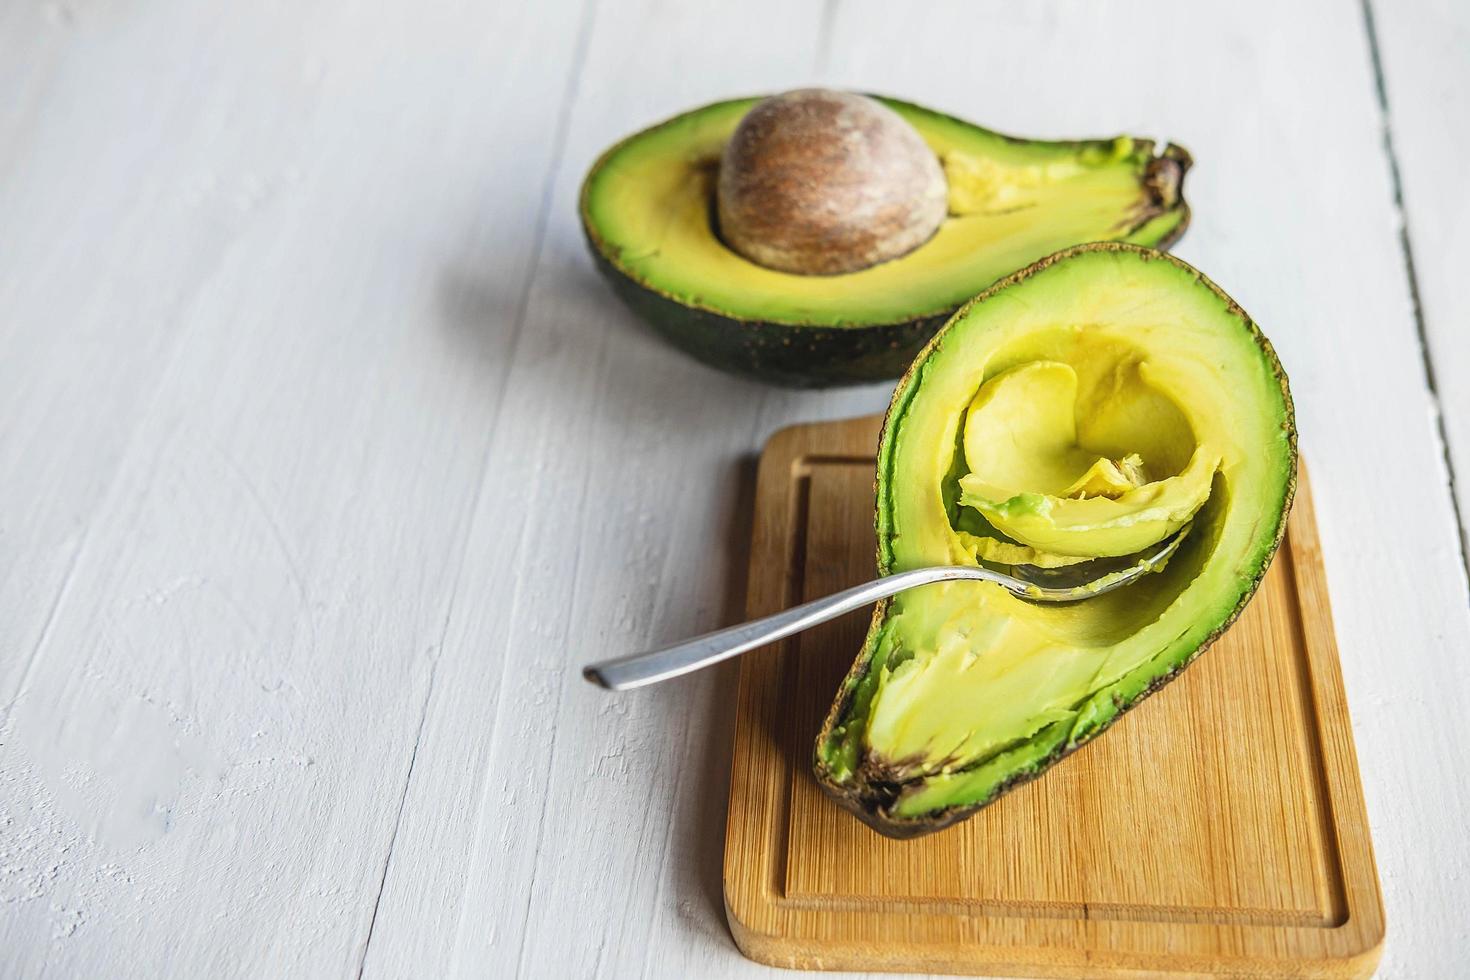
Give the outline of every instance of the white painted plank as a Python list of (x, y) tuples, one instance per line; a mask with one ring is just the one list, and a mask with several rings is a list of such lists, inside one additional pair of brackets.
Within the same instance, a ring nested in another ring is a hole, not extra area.
[[(724, 95), (794, 86), (810, 80), (820, 11), (775, 2), (704, 8), (648, 3), (598, 5), (544, 250), (513, 366), (507, 409), (496, 432), (479, 509), (364, 975), (519, 973), (528, 976), (634, 976), (646, 964), (650, 976), (706, 976), (752, 968), (734, 950), (724, 926), (719, 888), (734, 672), (715, 672), (636, 700), (611, 699), (583, 683), (576, 668), (582, 660), (709, 628), (738, 615), (743, 588), (752, 457), (768, 432), (794, 418), (874, 412), (886, 401), (886, 387), (824, 394), (786, 393), (719, 374), (670, 349), (639, 326), (595, 276), (577, 225), (576, 196), (585, 167), (627, 130)], [(761, 26), (774, 18), (787, 21), (774, 37)]]
[[(122, 25), (109, 12), (13, 4), (0, 9), (0, 162), (0, 433), (0, 481), (6, 506), (0, 514), (0, 714), (21, 682), (126, 446), (187, 326), (196, 289), (214, 275), (231, 249), (256, 223), (250, 209), (234, 206), (243, 169), (262, 162), (239, 160), (237, 170), (207, 171), (195, 148), (208, 134), (229, 161), (268, 125), (288, 138), (300, 128), (292, 119), (238, 118), (230, 134), (220, 132), (219, 103), (251, 78), (239, 69), (206, 96), (150, 102), (149, 93), (185, 90), (226, 40), (224, 27), (202, 26), (191, 44), (153, 50), (150, 58), (110, 37)], [(214, 181), (213, 200), (205, 201), (205, 181)], [(276, 91), (285, 100), (296, 86), (288, 83)]]
[[(119, 8), (6, 8), (0, 62), (24, 98), (7, 104), (0, 204), (0, 264), (25, 273), (0, 279), (4, 587), (3, 678), (14, 697), (0, 739), (0, 975), (251, 976), (353, 974), (360, 964), (495, 417), (555, 150), (553, 121), (573, 65), (578, 7), (487, 5), (250, 5), (230, 10), (160, 2)], [(68, 579), (48, 631), (38, 634), (62, 579)]]
[(1466, 270), (1470, 268), (1470, 190), (1465, 163), (1470, 157), (1470, 5), (1454, 0), (1418, 0), (1396, 3), (1364, 2), (1374, 28), (1388, 113), (1386, 135), (1398, 165), (1407, 244), (1412, 253), (1418, 304), (1450, 459), (1455, 473), (1462, 548), (1470, 551), (1465, 522), (1470, 516), (1470, 297)]
[[(717, 910), (731, 672), (613, 699), (583, 686), (574, 667), (590, 657), (708, 628), (733, 614), (743, 547), (737, 462), (778, 422), (874, 405), (874, 395), (772, 395), (689, 364), (633, 329), (583, 259), (572, 207), (581, 170), (606, 142), (659, 116), (714, 97), (804, 82), (808, 45), (821, 28), (801, 20), (757, 45), (746, 32), (762, 18), (648, 5), (597, 17), (547, 241), (511, 383), (520, 423), (503, 419), (491, 455), (492, 483), (475, 522), (367, 968), (391, 976), (416, 963), (454, 974), (514, 968), (528, 975), (741, 975), (752, 971), (735, 955)], [(1326, 3), (1288, 9), (1262, 3), (1193, 14), (1189, 27), (1146, 6), (930, 4), (918, 9), (877, 2), (840, 5), (813, 53), (828, 79), (914, 98), (1026, 135), (1160, 133), (1190, 145), (1202, 163), (1189, 182), (1198, 217), (1182, 251), (1232, 291), (1270, 331), (1295, 379), (1306, 455), (1314, 471), (1347, 674), (1395, 934), (1384, 975), (1424, 976), (1446, 968), (1464, 879), (1435, 888), (1424, 839), (1447, 842), (1432, 860), (1462, 866), (1466, 844), (1449, 831), (1465, 791), (1429, 777), (1464, 766), (1463, 746), (1449, 739), (1425, 746), (1424, 730), (1451, 732), (1470, 705), (1470, 675), (1452, 655), (1470, 640), (1446, 489), (1439, 472), (1405, 282), (1397, 268), (1389, 178), (1374, 119), (1372, 79), (1362, 25)], [(937, 57), (936, 39), (962, 37), (973, 50)], [(1384, 499), (1397, 500), (1393, 525), (1381, 520)]]

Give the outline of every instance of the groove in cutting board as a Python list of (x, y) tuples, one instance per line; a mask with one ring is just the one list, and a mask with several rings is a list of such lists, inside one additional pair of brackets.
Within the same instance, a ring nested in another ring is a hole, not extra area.
[[(748, 956), (781, 966), (1086, 977), (1225, 972), (1270, 976), (1366, 976), (1377, 962), (1383, 933), (1382, 914), (1307, 486), (1303, 480), (1286, 542), (1256, 597), (1231, 631), (1173, 683), (1129, 713), (1103, 737), (955, 828), (916, 840), (895, 842), (873, 832), (827, 800), (809, 773), (811, 745), (831, 698), (863, 640), (867, 616), (854, 614), (747, 657), (742, 665), (725, 866), (726, 901), (733, 933)], [(748, 612), (756, 617), (873, 576), (873, 456), (877, 418), (785, 429), (769, 443), (759, 472)]]

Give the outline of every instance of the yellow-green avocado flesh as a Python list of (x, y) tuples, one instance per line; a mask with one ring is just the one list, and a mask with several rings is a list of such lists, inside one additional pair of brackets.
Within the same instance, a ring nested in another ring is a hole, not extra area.
[(826, 789), (876, 829), (896, 837), (925, 833), (961, 819), (1089, 739), (1188, 663), (1232, 622), (1259, 583), (1281, 539), (1295, 484), (1296, 434), (1287, 379), (1269, 343), (1241, 309), (1200, 273), (1176, 259), (1147, 249), (1108, 243), (1071, 248), (1014, 274), (961, 309), (921, 353), (894, 393), (879, 446), (877, 502), (878, 562), (883, 574), (924, 566), (1000, 560), (1053, 566), (1143, 550), (1191, 521), (1189, 535), (1165, 569), (1121, 590), (1069, 605), (1028, 604), (988, 582), (949, 582), (911, 590), (879, 605), (863, 650), (843, 684), (816, 745), (816, 773)]
[[(1219, 458), (1209, 447), (1195, 444), (1187, 420), (1157, 388), (1151, 363), (1116, 357), (1112, 349), (1081, 347), (1075, 360), (1087, 373), (1088, 400), (1079, 400), (1079, 373), (1069, 362), (1042, 360), (1027, 362), (997, 374), (982, 385), (965, 415), (964, 456), (970, 472), (959, 479), (961, 505), (975, 508), (995, 530), (1035, 550), (1039, 557), (1102, 558), (1135, 554), (1181, 529), (1208, 498)], [(1149, 464), (1139, 451), (1146, 445)]]
[(611, 148), (592, 167), (582, 188), (580, 217), (597, 265), (627, 303), (665, 337), (708, 364), (793, 386), (850, 383), (897, 377), (932, 334), (960, 304), (997, 279), (1060, 248), (1091, 241), (1124, 241), (1165, 248), (1182, 234), (1190, 216), (1181, 185), (1192, 160), (1184, 149), (1132, 138), (1062, 142), (1018, 140), (903, 101), (880, 99), (916, 128), (942, 162), (949, 188), (949, 215), (933, 238), (899, 258), (840, 276), (808, 276), (776, 271), (749, 261), (723, 244), (714, 223), (713, 196), (721, 149), (757, 98), (743, 98), (698, 108), (638, 133)]

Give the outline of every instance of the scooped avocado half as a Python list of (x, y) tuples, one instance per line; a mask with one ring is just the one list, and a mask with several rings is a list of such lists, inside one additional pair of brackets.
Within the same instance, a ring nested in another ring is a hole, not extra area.
[(919, 355), (894, 392), (879, 446), (877, 488), (878, 565), (883, 574), (938, 564), (1010, 563), (1055, 567), (1137, 553), (1183, 530), (1183, 544), (1163, 569), (1117, 591), (1065, 606), (1028, 603), (987, 582), (949, 582), (914, 589), (878, 604), (864, 648), (843, 683), (816, 744), (815, 771), (824, 789), (875, 829), (897, 838), (930, 832), (964, 818), (1090, 739), (1195, 658), (1235, 619), (1260, 582), (1281, 539), (1295, 486), (1296, 434), (1287, 379), (1269, 343), (1241, 308), (1195, 269), (1163, 253), (1104, 242), (1068, 249), (1008, 277), (962, 308)]
[(948, 215), (932, 238), (903, 256), (858, 271), (834, 275), (800, 275), (767, 268), (745, 259), (720, 240), (713, 203), (721, 149), (758, 98), (744, 98), (695, 109), (623, 140), (597, 160), (583, 184), (580, 209), (584, 231), (599, 268), (631, 308), (672, 343), (706, 363), (741, 374), (802, 387), (884, 380), (901, 374), (915, 354), (961, 303), (1001, 277), (1059, 249), (1084, 242), (1117, 240), (1165, 248), (1183, 233), (1190, 214), (1181, 186), (1192, 159), (1184, 148), (1131, 138), (1061, 142), (1017, 140), (900, 100), (880, 99), (915, 128), (940, 159), (948, 184)]

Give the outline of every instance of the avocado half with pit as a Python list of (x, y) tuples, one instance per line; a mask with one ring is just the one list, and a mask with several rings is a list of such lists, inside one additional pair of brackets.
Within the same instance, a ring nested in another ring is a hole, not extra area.
[(922, 351), (896, 388), (880, 437), (877, 478), (878, 566), (883, 575), (929, 565), (992, 563), (1058, 567), (1134, 554), (1182, 532), (1183, 543), (1162, 570), (1113, 592), (1063, 606), (1027, 602), (988, 582), (946, 582), (911, 590), (878, 604), (865, 645), (843, 683), (817, 740), (814, 769), (823, 788), (872, 827), (895, 838), (923, 834), (962, 819), (1082, 745), (1186, 666), (1234, 621), (1260, 582), (1282, 538), (1295, 486), (1296, 434), (1288, 382), (1271, 345), (1241, 308), (1199, 272), (1169, 255), (1124, 244), (1102, 243), (1067, 249), (1010, 276), (964, 306)]
[(914, 127), (941, 161), (948, 185), (948, 215), (932, 238), (905, 255), (858, 271), (835, 275), (800, 275), (762, 267), (723, 244), (716, 227), (714, 197), (721, 150), (757, 97), (700, 107), (636, 134), (609, 149), (592, 167), (582, 187), (580, 206), (583, 228), (598, 267), (629, 306), (667, 340), (708, 364), (744, 375), (795, 386), (820, 386), (890, 379), (902, 373), (915, 354), (961, 303), (1005, 275), (1065, 247), (1085, 242), (1120, 241), (1165, 248), (1182, 234), (1190, 217), (1181, 186), (1192, 159), (1184, 148), (1131, 138), (1058, 142), (1015, 139), (900, 100), (879, 99)]

